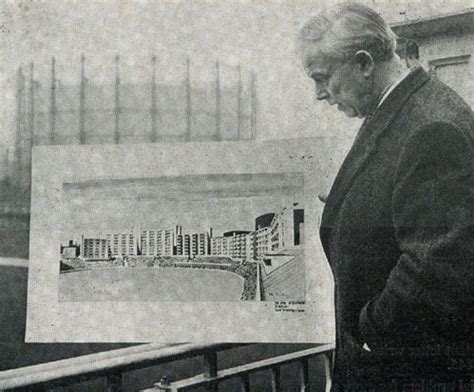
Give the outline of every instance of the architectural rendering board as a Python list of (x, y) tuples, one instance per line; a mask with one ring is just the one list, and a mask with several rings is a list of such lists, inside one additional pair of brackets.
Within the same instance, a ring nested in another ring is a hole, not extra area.
[(326, 342), (334, 339), (330, 273), (318, 241), (318, 224), (322, 206), (316, 195), (327, 190), (333, 169), (322, 157), (332, 139), (287, 139), (287, 141), (153, 144), (85, 146), (35, 147), (33, 155), (33, 172), (27, 338), (31, 342), (166, 342), (189, 341), (222, 342)]

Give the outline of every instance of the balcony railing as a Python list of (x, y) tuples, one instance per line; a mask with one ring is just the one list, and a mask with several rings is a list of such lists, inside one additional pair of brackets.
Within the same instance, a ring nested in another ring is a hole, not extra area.
[(19, 391), (24, 390), (45, 391), (55, 388), (104, 377), (106, 378), (106, 391), (111, 392), (122, 391), (122, 377), (125, 373), (144, 368), (198, 356), (203, 357), (203, 364), (202, 373), (187, 379), (169, 382), (165, 377), (148, 389), (143, 392), (164, 391), (174, 392), (191, 390), (204, 385), (208, 391), (217, 392), (220, 383), (229, 379), (239, 379), (242, 392), (250, 392), (249, 376), (254, 373), (265, 370), (269, 371), (270, 390), (274, 392), (281, 391), (280, 374), (281, 366), (294, 363), (298, 364), (299, 374), (299, 387), (301, 391), (307, 391), (309, 378), (308, 369), (309, 359), (320, 356), (324, 359), (326, 386), (326, 391), (329, 391), (331, 361), (334, 344), (329, 343), (298, 351), (221, 370), (218, 370), (217, 353), (221, 351), (243, 345), (231, 344), (178, 344), (174, 345), (150, 344), (136, 346), (62, 360), (0, 372), (0, 391)]

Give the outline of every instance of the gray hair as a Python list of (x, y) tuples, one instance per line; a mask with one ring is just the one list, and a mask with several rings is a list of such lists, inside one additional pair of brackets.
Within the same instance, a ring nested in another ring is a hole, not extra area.
[(381, 16), (372, 9), (359, 3), (342, 3), (325, 10), (319, 14), (310, 18), (299, 31), (298, 38), (299, 43), (310, 43), (317, 47), (318, 52), (330, 57), (334, 60), (343, 62), (349, 60), (358, 50), (364, 50), (371, 54), (376, 63), (391, 59), (395, 53), (397, 37)]

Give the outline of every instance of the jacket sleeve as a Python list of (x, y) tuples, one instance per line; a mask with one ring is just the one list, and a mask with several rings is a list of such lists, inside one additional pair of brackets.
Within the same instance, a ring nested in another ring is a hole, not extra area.
[(441, 343), (473, 338), (474, 311), (474, 156), (472, 136), (451, 123), (435, 123), (415, 130), (407, 140), (400, 156), (395, 177), (392, 198), (392, 217), (400, 253), (398, 261), (388, 277), (385, 287), (379, 296), (366, 304), (359, 316), (359, 330), (361, 337), (371, 348), (395, 342), (403, 345), (418, 344), (429, 341)]

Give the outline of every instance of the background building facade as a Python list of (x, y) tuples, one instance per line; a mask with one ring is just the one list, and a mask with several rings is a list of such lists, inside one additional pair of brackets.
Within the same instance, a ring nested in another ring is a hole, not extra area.
[(405, 46), (408, 39), (415, 40), (419, 47), (419, 62), (426, 69), (457, 92), (473, 107), (474, 103), (474, 64), (473, 60), (474, 46), (474, 7), (439, 15), (442, 10), (434, 9), (429, 13), (419, 13), (419, 17), (415, 19), (405, 18), (396, 18), (400, 20), (392, 24), (392, 28), (399, 37), (398, 44), (398, 52), (404, 58)]
[(175, 243), (175, 236), (174, 229), (168, 229), (144, 230), (140, 231), (140, 251), (141, 255), (150, 256), (166, 256), (173, 255), (174, 251)]
[(107, 234), (106, 237), (108, 244), (111, 257), (122, 256), (132, 256), (137, 255), (138, 247), (137, 239), (134, 233), (130, 232), (119, 233)]
[(83, 259), (98, 260), (105, 260), (109, 259), (110, 254), (109, 253), (109, 240), (106, 238), (86, 238), (82, 237), (81, 246), (81, 251), (80, 255)]

